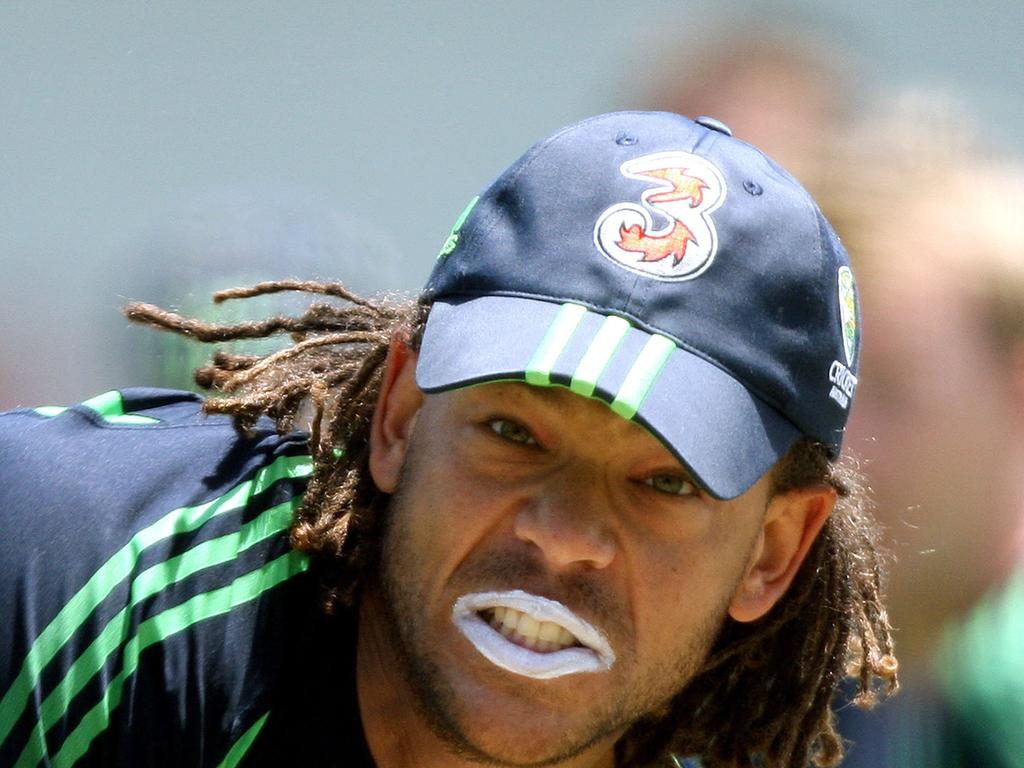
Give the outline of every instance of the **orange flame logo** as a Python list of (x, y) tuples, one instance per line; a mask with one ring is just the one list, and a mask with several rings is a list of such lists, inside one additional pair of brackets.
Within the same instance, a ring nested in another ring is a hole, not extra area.
[(640, 172), (636, 172), (638, 176), (644, 176), (668, 181), (672, 185), (672, 189), (664, 192), (657, 192), (646, 197), (648, 203), (666, 203), (678, 201), (688, 201), (691, 208), (696, 208), (703, 203), (704, 191), (710, 187), (702, 179), (688, 174), (686, 168), (671, 167)]
[(643, 254), (640, 261), (647, 262), (655, 262), (673, 256), (673, 266), (677, 266), (683, 259), (688, 243), (694, 240), (693, 234), (682, 222), (676, 221), (669, 234), (662, 236), (655, 236), (647, 235), (640, 223), (628, 227), (620, 226), (620, 239), (617, 243), (622, 249)]
[(724, 202), (726, 190), (721, 172), (705, 158), (688, 152), (674, 151), (642, 156), (621, 164), (620, 171), (626, 178), (657, 183), (640, 194), (640, 205), (634, 202), (621, 202), (605, 210), (596, 222), (594, 234), (595, 243), (602, 252), (616, 263), (632, 271), (663, 280), (689, 279), (698, 275), (711, 263), (717, 249), (717, 236), (711, 215)]

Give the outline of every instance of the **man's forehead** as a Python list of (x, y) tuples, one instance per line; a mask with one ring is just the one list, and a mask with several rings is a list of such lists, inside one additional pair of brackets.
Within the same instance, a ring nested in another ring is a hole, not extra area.
[(568, 429), (574, 424), (585, 423), (593, 429), (605, 433), (609, 441), (621, 444), (630, 442), (656, 446), (675, 459), (674, 454), (658, 437), (641, 425), (614, 412), (606, 402), (598, 398), (583, 396), (561, 385), (540, 386), (518, 381), (497, 381), (473, 385), (456, 391), (478, 402), (497, 405), (502, 403), (535, 410), (546, 418), (562, 420)]

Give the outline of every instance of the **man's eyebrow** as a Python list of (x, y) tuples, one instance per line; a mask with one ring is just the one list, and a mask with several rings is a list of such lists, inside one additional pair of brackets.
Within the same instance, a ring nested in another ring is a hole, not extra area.
[(517, 394), (512, 395), (519, 400), (533, 404), (539, 404), (548, 410), (560, 415), (564, 415), (570, 412), (572, 405), (580, 400), (591, 402), (608, 407), (608, 403), (597, 398), (587, 397), (571, 391), (568, 387), (556, 384), (541, 386), (520, 382), (508, 382), (513, 385), (509, 390)]
[(569, 410), (569, 403), (575, 402), (567, 399), (567, 395), (581, 397), (572, 392), (568, 388), (557, 385), (553, 385), (546, 387), (541, 387), (534, 385), (527, 384), (522, 388), (516, 386), (516, 390), (541, 401), (560, 411), (565, 411)]
[[(530, 384), (520, 381), (502, 381), (491, 383), (501, 386), (503, 390), (503, 398), (512, 401), (527, 401), (538, 402), (561, 411), (568, 410), (568, 406), (563, 402), (564, 398), (552, 390), (563, 389), (568, 392), (568, 388), (560, 387), (553, 385), (544, 387)], [(487, 384), (483, 384), (478, 387), (487, 387)]]

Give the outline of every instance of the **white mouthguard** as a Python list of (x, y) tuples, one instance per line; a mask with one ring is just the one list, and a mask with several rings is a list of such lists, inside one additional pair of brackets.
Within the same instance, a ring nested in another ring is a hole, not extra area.
[[(458, 598), (453, 606), (452, 619), (456, 626), (483, 656), (496, 665), (510, 672), (535, 679), (549, 679), (577, 673), (606, 671), (615, 663), (615, 655), (603, 634), (593, 626), (579, 618), (565, 606), (555, 601), (518, 590), (500, 592), (473, 593)], [(588, 647), (573, 647), (545, 653), (534, 651), (513, 643), (492, 627), (478, 614), (481, 610), (503, 606), (528, 614), (540, 622), (547, 621), (557, 623), (573, 634), (578, 641)]]

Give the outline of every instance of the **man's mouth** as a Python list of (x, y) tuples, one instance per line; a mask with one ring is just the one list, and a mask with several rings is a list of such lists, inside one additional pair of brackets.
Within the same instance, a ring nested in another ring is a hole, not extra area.
[(615, 662), (615, 656), (604, 635), (561, 603), (519, 590), (502, 592), (474, 593), (460, 597), (453, 606), (452, 621), (481, 654), (497, 666), (514, 673), (538, 679), (548, 679), (576, 673), (606, 671)]

